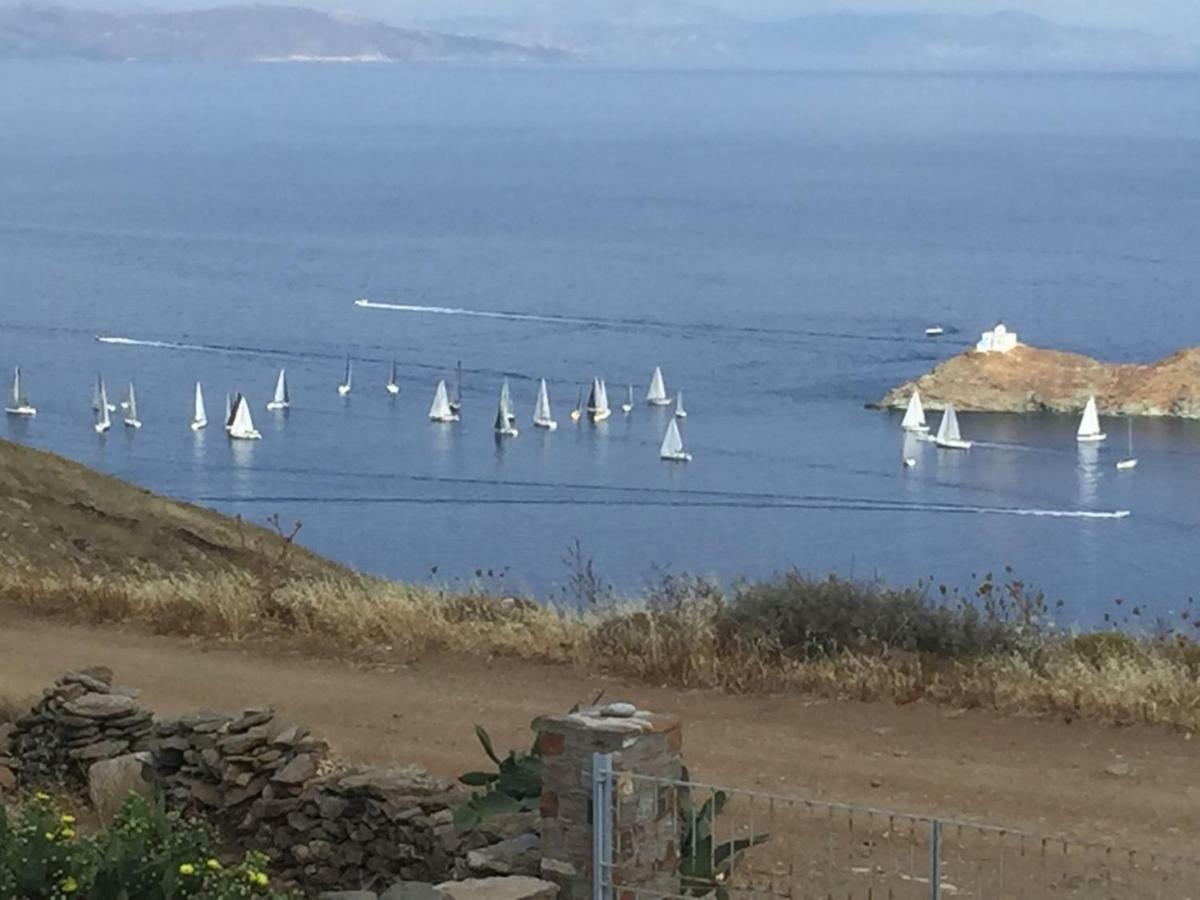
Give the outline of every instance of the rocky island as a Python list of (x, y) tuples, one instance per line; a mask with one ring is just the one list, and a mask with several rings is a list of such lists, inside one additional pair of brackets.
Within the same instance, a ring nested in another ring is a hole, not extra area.
[(1040, 412), (1076, 413), (1082, 410), (1090, 396), (1094, 394), (1100, 414), (1111, 415), (1200, 418), (1200, 347), (1186, 348), (1160, 361), (1148, 364), (1108, 364), (1083, 355), (1033, 347), (1019, 342), (1001, 325), (986, 334), (975, 348), (938, 364), (930, 373), (895, 387), (872, 407), (903, 410), (915, 388), (919, 390), (926, 409), (940, 409), (952, 402), (958, 410), (1019, 413)]

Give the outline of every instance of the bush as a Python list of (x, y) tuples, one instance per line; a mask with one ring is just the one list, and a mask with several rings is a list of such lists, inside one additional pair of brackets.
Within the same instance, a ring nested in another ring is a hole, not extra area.
[(1120, 632), (1108, 631), (1083, 634), (1074, 638), (1071, 645), (1074, 652), (1091, 666), (1101, 670), (1107, 662), (1126, 663), (1143, 659), (1147, 656), (1142, 645), (1136, 638)]
[(206, 825), (185, 821), (133, 795), (126, 801), (110, 829), (90, 837), (76, 834), (74, 817), (61, 812), (46, 794), (39, 794), (16, 813), (12, 823), (0, 807), (0, 897), (18, 900), (64, 900), (83, 897), (92, 900), (240, 900), (244, 898), (275, 898), (283, 900), (291, 895), (271, 891), (262, 856), (248, 854), (239, 865), (226, 867), (216, 858), (214, 834)]
[[(898, 650), (954, 659), (1017, 651), (1032, 620), (1022, 612), (1029, 604), (996, 600), (990, 576), (977, 589), (978, 602), (955, 596), (934, 600), (921, 588), (897, 589), (874, 583), (845, 580), (833, 576), (819, 581), (791, 571), (770, 581), (745, 586), (722, 612), (718, 626), (722, 642), (748, 642), (760, 646), (772, 646), (783, 656), (807, 660), (832, 656), (845, 651), (874, 652)], [(1009, 594), (1024, 600), (1021, 585), (1009, 585)]]

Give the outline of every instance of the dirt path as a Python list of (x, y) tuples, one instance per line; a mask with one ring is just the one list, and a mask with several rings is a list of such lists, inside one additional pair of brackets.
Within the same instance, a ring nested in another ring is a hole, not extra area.
[[(714, 782), (924, 813), (952, 815), (1200, 858), (1200, 739), (1151, 728), (1120, 729), (1099, 725), (1007, 718), (976, 711), (956, 715), (922, 704), (900, 708), (876, 704), (813, 701), (800, 697), (734, 697), (708, 692), (682, 692), (631, 685), (563, 669), (506, 661), (443, 658), (392, 671), (364, 670), (336, 662), (234, 649), (208, 649), (185, 641), (31, 621), (9, 621), (0, 626), (0, 696), (35, 695), (65, 669), (95, 663), (112, 665), (122, 683), (140, 687), (148, 707), (167, 714), (204, 707), (231, 710), (266, 701), (325, 735), (339, 754), (353, 761), (420, 764), (449, 777), (481, 762), (470, 728), (475, 721), (487, 725), (502, 745), (527, 743), (527, 723), (538, 713), (562, 710), (605, 689), (608, 699), (630, 699), (641, 706), (682, 715), (685, 723), (685, 752), (695, 777)], [(1116, 763), (1129, 765), (1130, 775), (1107, 774)]]

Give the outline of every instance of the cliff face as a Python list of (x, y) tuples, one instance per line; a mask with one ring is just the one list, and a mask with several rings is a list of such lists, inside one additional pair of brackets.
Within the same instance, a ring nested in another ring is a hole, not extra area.
[(1094, 394), (1101, 415), (1200, 417), (1200, 347), (1185, 349), (1159, 362), (1150, 365), (1106, 364), (1082, 355), (1020, 345), (1008, 354), (984, 354), (972, 350), (939, 364), (930, 373), (894, 388), (878, 402), (877, 407), (901, 409), (906, 405), (914, 388), (919, 388), (925, 408), (940, 409), (950, 401), (960, 410), (994, 412), (1051, 412), (1072, 413), (1081, 411), (1089, 395)]

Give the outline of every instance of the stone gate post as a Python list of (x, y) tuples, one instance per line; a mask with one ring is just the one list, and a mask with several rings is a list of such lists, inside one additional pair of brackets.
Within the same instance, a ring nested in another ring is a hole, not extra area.
[(682, 775), (682, 730), (679, 718), (636, 709), (630, 704), (612, 703), (567, 714), (541, 717), (534, 723), (545, 765), (541, 803), (542, 849), (542, 875), (561, 886), (560, 900), (593, 900), (592, 763), (593, 753), (611, 753), (614, 773), (614, 882), (669, 894), (679, 892), (677, 807), (674, 787), (633, 779), (630, 774), (677, 781)]

